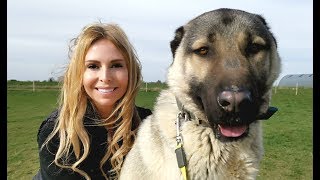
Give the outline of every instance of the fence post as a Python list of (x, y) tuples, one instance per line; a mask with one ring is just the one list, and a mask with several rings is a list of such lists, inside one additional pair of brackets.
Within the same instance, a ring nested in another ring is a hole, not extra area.
[(35, 92), (35, 82), (33, 80), (33, 92)]
[(145, 83), (146, 85), (146, 87), (145, 88), (147, 93), (147, 82)]
[(299, 94), (298, 93), (298, 81), (296, 84), (296, 91), (295, 95)]

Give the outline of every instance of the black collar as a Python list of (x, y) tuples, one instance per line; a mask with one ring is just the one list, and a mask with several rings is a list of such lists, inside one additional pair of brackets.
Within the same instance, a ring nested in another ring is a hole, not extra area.
[(279, 108), (270, 106), (267, 111), (266, 113), (260, 115), (255, 119), (260, 120), (268, 120), (274, 113), (278, 111), (278, 109)]
[(201, 120), (197, 118), (194, 114), (194, 113), (191, 112), (185, 109), (183, 103), (182, 105), (181, 101), (179, 101), (177, 97), (175, 97), (177, 104), (179, 110), (182, 115), (185, 116), (186, 113), (189, 118), (190, 116), (189, 120), (195, 120), (199, 121), (199, 124), (201, 124)]

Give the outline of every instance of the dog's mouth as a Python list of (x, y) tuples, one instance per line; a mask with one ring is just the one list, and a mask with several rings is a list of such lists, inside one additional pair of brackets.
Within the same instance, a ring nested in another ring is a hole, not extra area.
[(218, 118), (221, 120), (215, 122), (211, 121), (214, 133), (217, 139), (224, 142), (233, 141), (239, 140), (245, 138), (249, 133), (249, 127), (251, 123), (255, 122), (255, 119), (251, 116), (241, 117), (243, 116), (233, 116), (235, 117), (225, 116), (227, 117), (222, 117)]
[(241, 89), (236, 86), (231, 86), (230, 88), (226, 88), (217, 95), (216, 101), (204, 100), (206, 104), (214, 104), (210, 107), (205, 109), (207, 117), (213, 126), (216, 138), (222, 141), (230, 141), (237, 140), (241, 139), (245, 137), (249, 134), (249, 125), (256, 120), (256, 117), (259, 112), (260, 105), (254, 96), (248, 88), (243, 88)]
[(247, 136), (249, 132), (249, 125), (243, 124), (245, 125), (232, 125), (218, 124), (214, 126), (214, 133), (217, 139), (218, 139), (223, 142), (226, 142), (239, 140)]
[[(250, 124), (254, 123), (258, 120), (268, 120), (274, 113), (278, 111), (278, 108), (269, 106), (271, 107), (268, 107), (267, 111), (256, 116), (255, 117), (255, 118), (250, 121), (247, 121), (247, 124), (232, 124), (215, 123), (213, 126), (213, 130), (215, 135), (217, 139), (224, 142), (233, 141), (239, 140), (248, 136), (250, 128), (249, 129)], [(237, 118), (236, 121), (240, 121), (240, 118)]]
[(221, 91), (216, 91), (220, 93), (215, 94), (215, 91), (208, 91), (197, 93), (192, 93), (196, 103), (204, 112), (209, 125), (213, 129), (216, 139), (223, 141), (233, 141), (242, 139), (248, 136), (250, 131), (250, 125), (258, 120), (268, 119), (270, 117), (277, 111), (277, 108), (273, 107), (266, 108), (266, 104), (270, 103), (267, 98), (266, 101), (262, 96), (256, 93), (250, 93), (252, 92), (257, 92), (248, 88), (239, 88), (236, 86), (231, 86), (230, 88), (226, 88)]
[(234, 126), (220, 125), (219, 123), (218, 127), (219, 131), (223, 136), (228, 137), (234, 138), (242, 136), (246, 131), (247, 131), (248, 127), (247, 125)]

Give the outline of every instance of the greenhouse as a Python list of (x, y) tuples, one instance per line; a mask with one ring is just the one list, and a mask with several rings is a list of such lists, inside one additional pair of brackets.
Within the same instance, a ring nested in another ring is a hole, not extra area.
[(285, 76), (279, 81), (278, 86), (279, 87), (302, 87), (313, 88), (313, 74), (290, 74)]

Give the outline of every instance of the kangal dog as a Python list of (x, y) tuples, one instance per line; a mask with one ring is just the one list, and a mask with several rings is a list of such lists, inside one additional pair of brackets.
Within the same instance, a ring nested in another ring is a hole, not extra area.
[(141, 125), (137, 135), (136, 141), (126, 158), (119, 179), (148, 179), (152, 180), (159, 179), (219, 179), (242, 179), (247, 180), (256, 178), (263, 153), (261, 119), (268, 119), (277, 109), (268, 106), (271, 96), (272, 85), (280, 73), (280, 60), (277, 50), (277, 43), (264, 18), (259, 15), (233, 9), (217, 9), (200, 15), (177, 29), (174, 38), (170, 43), (173, 56), (173, 61), (168, 70), (167, 81), (169, 88), (161, 92), (155, 105), (153, 114), (146, 118)]

